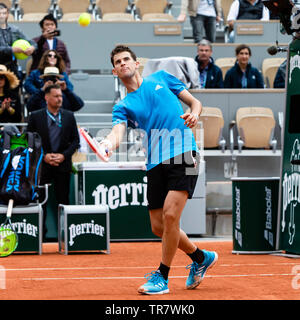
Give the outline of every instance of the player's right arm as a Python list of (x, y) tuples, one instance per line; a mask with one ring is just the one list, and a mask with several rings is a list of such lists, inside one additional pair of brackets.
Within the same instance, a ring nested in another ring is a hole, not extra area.
[(126, 131), (126, 123), (124, 122), (120, 122), (122, 123), (117, 124), (112, 128), (111, 132), (107, 135), (105, 139), (100, 142), (100, 145), (103, 145), (108, 152), (107, 152), (109, 156), (111, 155), (112, 151), (118, 148), (120, 144), (123, 139), (124, 135)]

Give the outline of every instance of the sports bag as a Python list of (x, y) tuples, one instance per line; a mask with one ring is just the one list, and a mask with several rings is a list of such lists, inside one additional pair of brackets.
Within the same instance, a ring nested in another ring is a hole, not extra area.
[(2, 142), (0, 158), (0, 201), (6, 205), (10, 199), (14, 199), (14, 205), (26, 205), (32, 202), (36, 202), (38, 198), (37, 188), (40, 182), (41, 170), (41, 165), (43, 157), (42, 141), (38, 133), (32, 132), (27, 132), (22, 134), (14, 133), (8, 133), (4, 131), (2, 135)]

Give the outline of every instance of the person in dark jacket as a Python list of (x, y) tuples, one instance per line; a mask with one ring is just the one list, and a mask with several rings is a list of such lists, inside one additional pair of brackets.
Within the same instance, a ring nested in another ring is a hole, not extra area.
[[(21, 80), (22, 78), (22, 73), (18, 69), (18, 65), (17, 60), (14, 55), (16, 53), (23, 53), (29, 56), (32, 55), (36, 48), (36, 44), (34, 41), (30, 41), (25, 35), (17, 26), (8, 24), (9, 11), (7, 7), (4, 3), (0, 2), (0, 62), (4, 65), (11, 71)], [(15, 41), (21, 39), (23, 39), (28, 41), (32, 45), (25, 50), (19, 47), (11, 47)]]
[(285, 60), (279, 67), (276, 74), (274, 81), (273, 87), (276, 88), (285, 88), (286, 69), (287, 60)]
[(36, 44), (37, 44), (37, 48), (32, 56), (33, 59), (30, 71), (37, 69), (41, 58), (45, 51), (54, 49), (61, 55), (65, 63), (66, 67), (66, 74), (70, 74), (71, 63), (69, 55), (65, 43), (57, 38), (58, 34), (57, 27), (57, 21), (52, 14), (47, 14), (39, 23), (42, 30), (42, 35), (33, 39)]
[(44, 80), (44, 85), (42, 89), (35, 93), (31, 95), (26, 106), (29, 113), (30, 112), (35, 111), (41, 109), (46, 108), (45, 91), (48, 86), (54, 84), (59, 84), (62, 90), (63, 99), (62, 106), (63, 109), (66, 109), (74, 112), (80, 110), (84, 105), (83, 100), (72, 91), (68, 88), (65, 81), (63, 81), (63, 76), (59, 73), (59, 69), (55, 67), (46, 67), (44, 70), (44, 74), (39, 77)]
[[(41, 136), (44, 153), (41, 176), (41, 185), (48, 183), (53, 183), (57, 204), (69, 204), (69, 200), (70, 182), (72, 166), (72, 156), (80, 146), (80, 142), (78, 132), (76, 121), (73, 113), (67, 110), (62, 109), (62, 90), (58, 84), (50, 84), (45, 90), (46, 108), (31, 113), (29, 117), (27, 131), (36, 132)], [(46, 224), (46, 213), (47, 205), (43, 205), (43, 232), (44, 238), (47, 231)], [(43, 194), (40, 199), (44, 199)]]
[(251, 51), (250, 47), (244, 44), (242, 44), (236, 47), (236, 56), (237, 60), (234, 66), (228, 70), (225, 76), (224, 85), (225, 88), (264, 88), (264, 83), (263, 78), (260, 72), (254, 66), (253, 68), (249, 60), (251, 55)]
[(220, 68), (214, 64), (214, 61), (212, 57), (212, 46), (210, 41), (203, 39), (198, 43), (197, 50), (197, 55), (195, 59), (198, 64), (198, 68), (200, 75), (200, 84), (201, 88), (224, 88), (223, 78), (222, 76), (222, 72)]
[(6, 123), (10, 122), (13, 123), (17, 123), (21, 121), (22, 117), (22, 108), (19, 96), (13, 89), (19, 86), (19, 81), (15, 74), (7, 69), (5, 65), (0, 65), (0, 123)]

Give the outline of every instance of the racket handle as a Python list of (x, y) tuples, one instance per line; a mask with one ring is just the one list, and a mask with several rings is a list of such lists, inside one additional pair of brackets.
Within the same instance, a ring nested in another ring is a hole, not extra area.
[(10, 218), (12, 214), (13, 204), (14, 200), (12, 199), (10, 199), (8, 203), (7, 216), (9, 218)]

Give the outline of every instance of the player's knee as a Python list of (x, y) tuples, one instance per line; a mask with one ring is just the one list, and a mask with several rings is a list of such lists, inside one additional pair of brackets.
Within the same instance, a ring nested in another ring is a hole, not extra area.
[(163, 230), (162, 226), (156, 225), (151, 225), (152, 233), (157, 236), (161, 238), (163, 234)]
[(173, 212), (167, 211), (164, 214), (164, 225), (165, 227), (174, 226), (176, 223), (177, 225), (178, 219), (174, 213), (174, 210)]

